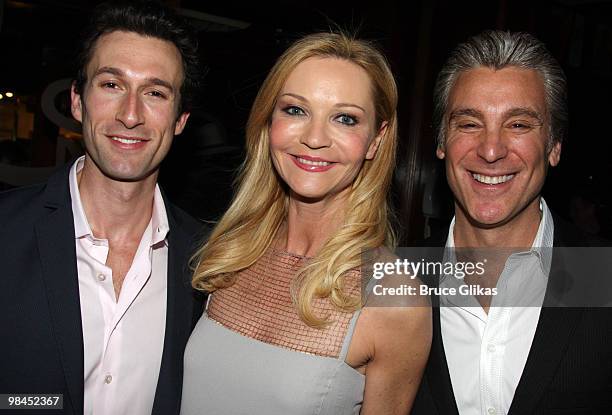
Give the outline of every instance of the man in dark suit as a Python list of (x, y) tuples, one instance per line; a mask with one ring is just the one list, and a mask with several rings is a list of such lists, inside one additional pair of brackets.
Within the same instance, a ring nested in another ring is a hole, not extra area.
[[(562, 307), (554, 301), (563, 275), (559, 271), (560, 257), (552, 247), (589, 245), (590, 241), (551, 213), (540, 193), (549, 167), (558, 164), (567, 121), (565, 77), (560, 67), (541, 42), (528, 34), (493, 31), (475, 36), (455, 49), (439, 75), (435, 91), (435, 123), (439, 132), (437, 156), (445, 161), (447, 179), (455, 199), (455, 215), (448, 233), (430, 244), (446, 247), (445, 259), (458, 255), (459, 248), (487, 249), (501, 259), (483, 279), (467, 277), (460, 284), (482, 284), (486, 287), (500, 289), (505, 297), (466, 295), (465, 302), (439, 297), (433, 314), (434, 326), (431, 354), (412, 413), (417, 415), (574, 414), (611, 413), (612, 315), (606, 308)], [(439, 285), (452, 284), (455, 278), (445, 276)]]
[(166, 200), (157, 185), (158, 167), (170, 148), (174, 136), (181, 133), (189, 116), (189, 108), (199, 72), (196, 45), (183, 22), (167, 8), (151, 2), (99, 5), (82, 42), (78, 74), (71, 90), (71, 109), (75, 118), (81, 122), (86, 155), (52, 176), (45, 184), (0, 194), (0, 265), (0, 325), (3, 331), (0, 349), (0, 394), (63, 394), (63, 409), (52, 413), (79, 414), (177, 414), (180, 406), (183, 351), (190, 333), (202, 310), (202, 300), (191, 288), (188, 261), (199, 236), (201, 225)]

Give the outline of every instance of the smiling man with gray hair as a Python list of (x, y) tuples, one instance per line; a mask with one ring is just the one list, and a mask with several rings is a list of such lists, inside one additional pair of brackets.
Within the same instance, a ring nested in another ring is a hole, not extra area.
[[(437, 157), (445, 161), (447, 179), (454, 196), (455, 214), (447, 234), (429, 241), (432, 245), (445, 246), (447, 258), (466, 248), (493, 251), (501, 260), (489, 267), (494, 269), (479, 281), (467, 278), (458, 284), (478, 283), (529, 298), (529, 302), (517, 303), (517, 297), (474, 296), (463, 302), (441, 298), (434, 312), (433, 344), (425, 375), (412, 414), (469, 415), (575, 413), (610, 412), (612, 361), (612, 319), (608, 309), (547, 307), (551, 289), (558, 277), (554, 272), (556, 257), (551, 248), (561, 246), (589, 246), (592, 242), (551, 213), (541, 194), (548, 168), (559, 163), (567, 122), (565, 75), (544, 44), (529, 34), (487, 30), (455, 48), (439, 75), (435, 88), (434, 121), (437, 131)], [(456, 280), (441, 279), (440, 285)]]

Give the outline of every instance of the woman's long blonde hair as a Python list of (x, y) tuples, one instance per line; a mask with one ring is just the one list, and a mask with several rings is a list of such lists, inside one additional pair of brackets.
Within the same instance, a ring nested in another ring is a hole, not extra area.
[(355, 39), (343, 33), (318, 33), (303, 37), (286, 50), (273, 67), (264, 82), (252, 106), (246, 129), (246, 157), (237, 180), (237, 191), (229, 208), (217, 224), (206, 243), (198, 250), (192, 259), (195, 271), (192, 283), (194, 288), (209, 292), (232, 286), (238, 273), (254, 264), (269, 248), (287, 215), (289, 195), (285, 185), (276, 173), (269, 150), (269, 129), (277, 98), (288, 76), (299, 63), (310, 57), (332, 57), (346, 60), (359, 66), (367, 72), (372, 83), (377, 129), (386, 121), (387, 126), (374, 159), (365, 161), (352, 186), (342, 226), (330, 237), (317, 254), (296, 276), (292, 294), (300, 318), (307, 324), (314, 327), (324, 327), (327, 318), (315, 315), (311, 303), (314, 298), (329, 298), (333, 305), (344, 311), (354, 311), (360, 307), (361, 299), (346, 295), (343, 289), (343, 276), (346, 272), (363, 264), (362, 253), (368, 249), (374, 249), (383, 245), (394, 247), (395, 239), (389, 221), (390, 212), (387, 200), (393, 174), (397, 141), (397, 86), (386, 59), (370, 42)]

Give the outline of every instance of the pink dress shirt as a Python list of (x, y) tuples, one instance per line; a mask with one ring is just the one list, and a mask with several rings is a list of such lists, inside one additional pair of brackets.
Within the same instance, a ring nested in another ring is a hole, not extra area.
[(70, 190), (74, 220), (79, 290), (84, 349), (84, 415), (91, 415), (146, 415), (151, 414), (159, 373), (164, 342), (166, 313), (168, 247), (166, 237), (169, 227), (164, 203), (157, 185), (154, 196), (152, 217), (141, 239), (131, 266), (124, 280), (119, 298), (116, 298), (113, 286), (112, 270), (106, 264), (109, 248), (108, 240), (97, 238), (93, 235), (82, 205), (77, 182), (77, 174), (82, 168), (85, 156), (76, 161), (70, 170)]

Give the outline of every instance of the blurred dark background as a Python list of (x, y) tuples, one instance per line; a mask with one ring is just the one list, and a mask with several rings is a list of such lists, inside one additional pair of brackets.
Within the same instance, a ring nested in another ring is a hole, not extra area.
[[(265, 75), (281, 52), (294, 40), (307, 33), (341, 27), (378, 42), (390, 60), (400, 88), (400, 150), (393, 194), (403, 244), (408, 244), (446, 226), (452, 214), (452, 198), (445, 183), (443, 165), (435, 159), (431, 121), (433, 81), (445, 59), (456, 44), (485, 29), (527, 30), (545, 42), (564, 68), (569, 79), (570, 134), (563, 147), (561, 164), (550, 171), (544, 193), (550, 207), (588, 232), (610, 238), (612, 234), (612, 160), (612, 133), (605, 125), (612, 111), (612, 1), (564, 0), (538, 2), (502, 0), (459, 2), (448, 0), (407, 2), (387, 0), (342, 3), (318, 1), (289, 2), (285, 1), (258, 2), (173, 0), (166, 2), (188, 18), (198, 32), (202, 58), (208, 70), (197, 107), (185, 132), (176, 138), (170, 154), (163, 164), (160, 181), (172, 201), (200, 219), (215, 220), (224, 210), (231, 197), (233, 176), (243, 157), (244, 127), (251, 103)], [(87, 13), (98, 2), (70, 0), (28, 1), (0, 0), (0, 190), (44, 180), (56, 166), (67, 162), (82, 152), (78, 130), (69, 118), (67, 87), (73, 72), (73, 54)]]

